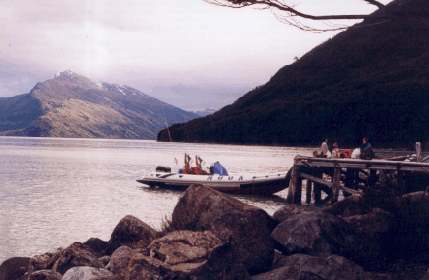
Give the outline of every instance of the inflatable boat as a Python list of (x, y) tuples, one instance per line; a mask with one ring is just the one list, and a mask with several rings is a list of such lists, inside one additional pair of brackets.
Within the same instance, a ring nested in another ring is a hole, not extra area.
[(151, 187), (166, 188), (168, 189), (183, 190), (191, 185), (196, 184), (207, 186), (222, 192), (235, 194), (256, 195), (271, 195), (288, 187), (290, 174), (282, 173), (259, 176), (231, 175), (224, 175), (214, 174), (204, 175), (188, 174), (169, 172), (169, 170), (158, 170), (136, 181)]

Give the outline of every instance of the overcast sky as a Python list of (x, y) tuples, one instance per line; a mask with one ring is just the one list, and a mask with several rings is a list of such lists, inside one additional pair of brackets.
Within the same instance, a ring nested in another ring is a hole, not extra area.
[[(264, 83), (282, 66), (291, 62), (334, 34), (330, 33), (318, 34), (303, 32), (278, 21), (271, 11), (251, 8), (241, 9), (231, 9), (214, 6), (200, 0), (41, 0), (34, 1), (21, 0), (0, 0), (0, 96), (11, 96), (28, 92), (36, 82), (51, 78), (56, 72), (69, 69), (97, 80), (128, 85), (139, 89), (153, 96), (187, 109), (217, 108), (230, 103), (254, 87)], [(337, 11), (348, 11), (353, 13), (368, 12), (374, 9), (362, 0), (294, 0), (298, 8), (319, 13)]]

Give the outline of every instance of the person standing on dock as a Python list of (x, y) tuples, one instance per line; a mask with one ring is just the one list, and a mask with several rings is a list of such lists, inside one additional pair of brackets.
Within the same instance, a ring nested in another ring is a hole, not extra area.
[(325, 139), (321, 144), (320, 150), (321, 152), (321, 156), (326, 158), (331, 157), (331, 154), (329, 150), (328, 143), (328, 139)]
[(369, 141), (367, 137), (363, 137), (362, 139), (362, 143), (360, 147), (360, 159), (369, 160), (373, 159), (375, 156), (374, 152), (373, 151), (372, 146)]
[(341, 152), (339, 148), (339, 146), (337, 142), (334, 142), (332, 146), (332, 158), (341, 158)]

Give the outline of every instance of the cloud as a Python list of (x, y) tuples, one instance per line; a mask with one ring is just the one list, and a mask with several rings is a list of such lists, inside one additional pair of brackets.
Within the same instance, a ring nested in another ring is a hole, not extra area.
[(25, 65), (13, 64), (0, 60), (0, 96), (11, 96), (28, 93), (33, 86), (35, 85), (35, 81), (39, 81), (44, 79), (49, 72), (41, 72), (40, 69), (32, 68), (31, 66)]
[[(151, 91), (153, 96), (165, 98), (172, 102), (183, 97), (185, 91), (179, 90), (175, 99), (173, 90), (178, 85), (190, 88), (204, 96), (208, 107), (212, 104), (218, 104), (221, 97), (225, 99), (223, 105), (231, 101), (218, 92), (231, 92), (235, 99), (237, 90), (246, 90), (263, 83), (280, 67), (293, 61), (293, 57), (300, 56), (317, 44), (329, 38), (332, 34), (320, 34), (304, 33), (278, 22), (271, 12), (252, 9), (229, 9), (211, 5), (201, 0), (188, 0), (184, 1), (170, 0), (143, 1), (139, 0), (64, 0), (60, 1), (46, 0), (31, 1), (25, 0), (2, 0), (0, 4), (0, 66), (3, 70), (0, 79), (2, 89), (1, 96), (28, 91), (29, 81), (36, 82), (42, 75), (46, 80), (59, 70), (72, 69), (94, 79), (127, 84)], [(331, 8), (344, 0), (334, 0), (328, 5), (321, 5), (326, 0), (307, 0), (320, 11)], [(184, 101), (184, 107), (199, 107), (205, 102), (193, 98)], [(362, 0), (355, 0), (356, 8)]]

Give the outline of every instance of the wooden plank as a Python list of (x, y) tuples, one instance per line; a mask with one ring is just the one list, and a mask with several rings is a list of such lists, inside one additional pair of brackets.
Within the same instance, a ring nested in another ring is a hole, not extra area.
[(329, 182), (322, 179), (306, 173), (301, 173), (301, 177), (305, 179), (309, 180), (316, 183), (324, 185), (330, 188), (332, 187), (332, 182)]
[(345, 186), (341, 186), (341, 190), (345, 192), (349, 193), (353, 195), (362, 195), (363, 192), (358, 190), (353, 189)]
[(425, 156), (422, 160), (422, 162), (427, 162), (429, 159), (429, 155), (427, 156)]
[(408, 162), (400, 161), (400, 162), (388, 160), (373, 159), (373, 160), (350, 159), (332, 158), (318, 158), (314, 157), (302, 156), (299, 155), (295, 157), (296, 161), (296, 164), (300, 165), (300, 164), (304, 165), (305, 164), (311, 166), (315, 163), (320, 163), (325, 162), (329, 164), (331, 168), (341, 164), (350, 164), (362, 166), (369, 165), (369, 166), (378, 165), (406, 166), (413, 167), (429, 167), (429, 163), (415, 162)]
[(411, 171), (418, 172), (422, 172), (429, 173), (429, 163), (419, 162), (402, 162), (398, 161), (378, 160), (370, 160), (348, 159), (338, 159), (316, 158), (312, 157), (296, 156), (295, 161), (297, 166), (322, 167), (334, 168), (335, 167), (345, 168), (368, 169), (393, 170)]
[(394, 161), (403, 161), (409, 158), (410, 156), (408, 155), (404, 155), (406, 156), (397, 156), (388, 158), (385, 160)]

